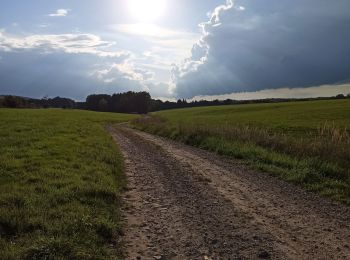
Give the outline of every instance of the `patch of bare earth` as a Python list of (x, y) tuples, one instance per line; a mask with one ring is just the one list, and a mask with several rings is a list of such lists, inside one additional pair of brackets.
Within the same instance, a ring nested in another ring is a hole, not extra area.
[(125, 208), (123, 209), (125, 220), (124, 240), (127, 259), (296, 259), (350, 259), (350, 208), (327, 200), (265, 174), (251, 170), (238, 161), (220, 157), (208, 152), (121, 126), (109, 129), (118, 144), (125, 158), (125, 165), (129, 183), (129, 191), (125, 193)]

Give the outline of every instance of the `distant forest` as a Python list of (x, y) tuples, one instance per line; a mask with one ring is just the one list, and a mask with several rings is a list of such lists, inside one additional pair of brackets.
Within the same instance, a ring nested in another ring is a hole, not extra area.
[(129, 91), (129, 92), (110, 95), (104, 94), (98, 94), (90, 95), (87, 97), (85, 102), (77, 102), (71, 99), (58, 97), (52, 98), (35, 99), (16, 96), (0, 96), (0, 107), (7, 108), (51, 108), (74, 109), (89, 110), (101, 112), (131, 113), (144, 114), (151, 112), (170, 109), (172, 109), (208, 106), (215, 106), (241, 104), (266, 103), (272, 103), (298, 101), (337, 99), (341, 99), (350, 98), (350, 94), (346, 95), (340, 94), (334, 97), (322, 98), (289, 99), (273, 99), (247, 100), (242, 101), (229, 99), (225, 100), (220, 100), (206, 101), (208, 100), (193, 101), (189, 102), (184, 99), (180, 99), (176, 102), (156, 100), (151, 98), (150, 94), (147, 92), (135, 92)]

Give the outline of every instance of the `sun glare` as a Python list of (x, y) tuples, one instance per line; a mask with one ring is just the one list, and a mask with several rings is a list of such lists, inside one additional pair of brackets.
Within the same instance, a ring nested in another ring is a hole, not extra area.
[(142, 22), (153, 22), (160, 18), (165, 13), (166, 5), (166, 0), (128, 0), (128, 6), (130, 13), (133, 17), (135, 19)]

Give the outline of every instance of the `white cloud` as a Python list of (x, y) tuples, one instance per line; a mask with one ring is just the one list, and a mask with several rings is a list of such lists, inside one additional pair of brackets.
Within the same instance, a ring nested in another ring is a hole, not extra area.
[(129, 39), (136, 41), (140, 40), (145, 42), (144, 46), (151, 46), (151, 48), (147, 47), (141, 52), (148, 53), (148, 57), (153, 59), (153, 66), (161, 65), (165, 69), (170, 70), (173, 63), (179, 62), (189, 56), (192, 45), (200, 39), (200, 34), (178, 30), (174, 30), (162, 27), (152, 24), (118, 24), (110, 26), (116, 32), (127, 35)]
[(119, 32), (126, 34), (156, 38), (197, 38), (198, 36), (199, 35), (193, 33), (182, 31), (177, 30), (173, 30), (156, 25), (152, 24), (136, 23), (138, 24), (121, 24), (113, 25), (112, 28)]
[(121, 77), (132, 81), (137, 81), (141, 84), (145, 86), (146, 81), (151, 80), (153, 79), (154, 75), (152, 72), (142, 69), (135, 67), (134, 64), (129, 63), (127, 60), (122, 63), (115, 63), (103, 69), (95, 71), (92, 75), (98, 78), (98, 79), (103, 81), (107, 83), (112, 83), (116, 81)]
[(55, 13), (48, 14), (48, 16), (53, 17), (63, 17), (67, 16), (70, 11), (69, 9), (57, 9)]
[(128, 59), (123, 62), (118, 64), (114, 63), (97, 69), (91, 74), (92, 77), (109, 86), (119, 86), (120, 89), (126, 86), (130, 87), (125, 89), (125, 91), (129, 90), (146, 91), (150, 92), (153, 97), (165, 97), (170, 98), (169, 87), (167, 83), (155, 80), (155, 75), (154, 68), (150, 67), (150, 69), (143, 65), (136, 62), (135, 64), (133, 59)]
[(75, 54), (90, 54), (102, 57), (125, 57), (129, 56), (129, 53), (124, 51), (111, 51), (105, 50), (116, 44), (113, 42), (103, 41), (100, 37), (92, 34), (71, 34), (33, 35), (22, 37), (5, 34), (0, 32), (0, 50), (6, 51), (8, 52), (32, 49), (36, 49), (44, 53), (48, 53), (58, 51)]
[(108, 65), (104, 65), (100, 68), (94, 71), (91, 75), (92, 79), (96, 79), (103, 84), (111, 88), (115, 88), (119, 89), (119, 92), (132, 90), (135, 91), (150, 91), (149, 85), (152, 85), (151, 81), (155, 75), (150, 71), (138, 68), (134, 66), (131, 62), (127, 60), (122, 63), (115, 63)]

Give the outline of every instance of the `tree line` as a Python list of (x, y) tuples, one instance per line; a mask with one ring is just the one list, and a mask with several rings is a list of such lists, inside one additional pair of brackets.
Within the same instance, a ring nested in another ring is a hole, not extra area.
[(86, 109), (96, 111), (105, 112), (132, 113), (145, 114), (149, 112), (151, 103), (151, 95), (147, 92), (135, 92), (129, 91), (129, 92), (110, 95), (103, 94), (97, 95), (91, 95), (87, 97), (85, 104)]
[(148, 92), (134, 92), (130, 91), (125, 93), (119, 93), (111, 95), (103, 94), (88, 95), (85, 102), (77, 102), (71, 99), (58, 97), (52, 98), (45, 97), (41, 99), (36, 99), (13, 96), (0, 96), (0, 107), (11, 108), (51, 108), (74, 109), (89, 110), (101, 112), (131, 113), (144, 114), (156, 111), (181, 108), (185, 108), (207, 106), (215, 106), (241, 104), (264, 103), (272, 103), (298, 101), (340, 99), (350, 98), (350, 94), (346, 95), (340, 94), (334, 97), (322, 98), (290, 99), (277, 99), (247, 100), (231, 100), (233, 99), (206, 101), (208, 100), (193, 101), (189, 102), (184, 99), (180, 99), (176, 102), (158, 100), (152, 99)]
[(52, 98), (35, 99), (9, 95), (7, 96), (0, 96), (0, 107), (11, 108), (55, 108), (72, 109), (76, 108), (76, 103), (74, 100), (66, 98), (57, 97), (50, 99)]

